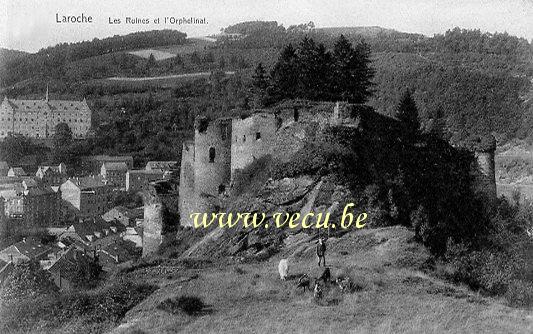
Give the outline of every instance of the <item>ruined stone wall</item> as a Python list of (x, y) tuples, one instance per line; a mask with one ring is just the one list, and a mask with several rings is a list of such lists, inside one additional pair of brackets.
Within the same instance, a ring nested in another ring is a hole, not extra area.
[(231, 140), (232, 136), (231, 129), (231, 119), (219, 119), (211, 121), (204, 118), (200, 118), (195, 123), (194, 179), (195, 194), (199, 195), (203, 193), (212, 196), (218, 196), (221, 189), (229, 187), (231, 172)]
[(195, 150), (194, 142), (190, 141), (183, 144), (180, 173), (179, 198), (180, 225), (184, 226), (188, 226), (192, 225), (189, 215), (194, 212), (196, 207), (195, 180), (194, 160)]
[(480, 152), (476, 152), (474, 153), (476, 160), (477, 166), (475, 166), (477, 170), (475, 172), (475, 190), (479, 193), (483, 194), (491, 198), (497, 198), (497, 193), (495, 175), (495, 151), (482, 151)]
[(233, 119), (232, 124), (231, 162), (231, 177), (233, 178), (236, 171), (241, 170), (258, 158), (271, 153), (274, 139), (276, 135), (278, 121), (273, 114), (261, 113), (250, 116), (244, 119)]
[(142, 253), (142, 257), (145, 257), (156, 252), (161, 244), (163, 240), (163, 205), (159, 198), (153, 194), (145, 194), (144, 203), (144, 215), (143, 226), (142, 245), (143, 249)]

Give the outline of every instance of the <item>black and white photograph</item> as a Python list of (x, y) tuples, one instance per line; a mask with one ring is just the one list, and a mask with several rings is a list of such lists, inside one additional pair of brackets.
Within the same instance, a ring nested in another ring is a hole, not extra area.
[(533, 0), (69, 0), (0, 0), (0, 334), (68, 334), (275, 333), (350, 334), (533, 333)]

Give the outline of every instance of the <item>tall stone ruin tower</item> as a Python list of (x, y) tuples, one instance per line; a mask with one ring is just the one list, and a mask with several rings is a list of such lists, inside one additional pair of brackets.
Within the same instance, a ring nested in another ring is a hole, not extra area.
[(194, 154), (195, 188), (196, 192), (200, 194), (203, 193), (208, 195), (217, 196), (229, 186), (231, 175), (231, 146), (232, 130), (230, 118), (224, 118), (211, 121), (205, 118), (200, 118), (195, 121), (195, 150)]
[(200, 117), (195, 120), (195, 130), (194, 143), (185, 143), (183, 147), (181, 169), (179, 206), (180, 210), (180, 225), (185, 226), (192, 226), (193, 223), (189, 215), (194, 212), (207, 213), (214, 210), (213, 202), (218, 196), (229, 188), (231, 177), (231, 143), (232, 135), (231, 118), (225, 118), (210, 120), (204, 117)]
[(495, 138), (491, 135), (477, 138), (472, 145), (472, 149), (474, 153), (475, 161), (475, 166), (472, 167), (472, 171), (474, 178), (474, 190), (478, 193), (484, 195), (488, 198), (497, 198), (497, 193), (495, 175), (495, 157), (496, 143)]

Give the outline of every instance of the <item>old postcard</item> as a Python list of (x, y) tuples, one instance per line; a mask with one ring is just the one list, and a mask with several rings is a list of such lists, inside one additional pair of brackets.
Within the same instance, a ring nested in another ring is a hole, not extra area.
[(373, 1), (277, 0), (143, 0), (0, 0), (0, 333), (423, 333), (533, 333), (533, 0), (377, 0)]

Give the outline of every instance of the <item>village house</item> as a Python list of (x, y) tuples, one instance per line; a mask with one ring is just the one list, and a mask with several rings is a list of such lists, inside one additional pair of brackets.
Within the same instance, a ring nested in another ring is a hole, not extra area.
[(133, 156), (119, 156), (97, 155), (92, 156), (85, 156), (81, 158), (81, 163), (83, 170), (93, 173), (97, 174), (101, 172), (102, 164), (109, 162), (117, 163), (118, 162), (123, 162), (127, 165), (127, 169), (133, 169)]
[(78, 273), (78, 268), (83, 265), (95, 261), (99, 260), (90, 252), (83, 251), (75, 248), (69, 248), (48, 270), (52, 277), (54, 284), (62, 291), (66, 291), (73, 290), (76, 286), (76, 276)]
[(127, 172), (126, 177), (126, 191), (140, 191), (148, 189), (149, 184), (154, 181), (159, 180), (165, 179), (167, 175), (165, 171), (154, 169), (156, 170), (131, 170)]
[(53, 186), (59, 186), (65, 182), (68, 178), (65, 164), (61, 163), (56, 166), (39, 166), (36, 174), (36, 178), (42, 183), (46, 185)]
[(140, 251), (136, 249), (136, 245), (132, 242), (123, 240), (117, 240), (116, 242), (108, 244), (107, 246), (103, 247), (97, 252), (98, 256), (99, 263), (105, 271), (111, 271), (128, 264), (137, 259), (140, 255)]
[(107, 182), (109, 186), (110, 185), (122, 189), (126, 187), (126, 174), (128, 170), (128, 165), (124, 162), (104, 162), (101, 167), (100, 174)]
[(21, 167), (14, 167), (10, 168), (7, 174), (8, 177), (22, 177), (29, 176), (29, 174), (25, 172), (23, 168)]
[(72, 178), (63, 183), (60, 187), (61, 196), (65, 210), (64, 214), (69, 216), (72, 215), (75, 217), (92, 217), (99, 216), (106, 212), (109, 208), (112, 191), (112, 187), (107, 184), (107, 181), (100, 176), (89, 176), (87, 177)]
[(150, 171), (155, 171), (153, 170), (160, 171), (172, 171), (179, 170), (178, 162), (176, 161), (148, 161), (146, 165), (145, 170)]
[(37, 261), (46, 260), (49, 254), (53, 253), (55, 251), (52, 247), (41, 244), (40, 242), (32, 238), (24, 238), (23, 240), (12, 245), (0, 251), (0, 260), (5, 262), (9, 262), (18, 263), (26, 261)]
[(43, 185), (38, 185), (36, 181), (31, 179), (24, 179), (20, 185), (12, 183), (10, 188), (0, 191), (1, 195), (4, 199), (4, 210), (7, 217), (20, 219), (20, 228), (33, 229), (41, 227), (54, 226), (60, 223), (59, 219), (60, 215), (60, 194), (51, 189), (51, 187)]
[(78, 248), (85, 250), (97, 250), (121, 239), (127, 227), (116, 221), (106, 222), (100, 217), (96, 217), (94, 218), (81, 219), (67, 228), (59, 237), (62, 240), (67, 239), (67, 241), (72, 243)]

